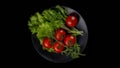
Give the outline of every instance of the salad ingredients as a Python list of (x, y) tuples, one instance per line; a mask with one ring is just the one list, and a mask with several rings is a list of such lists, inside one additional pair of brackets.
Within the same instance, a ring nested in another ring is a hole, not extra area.
[(77, 16), (73, 15), (67, 15), (67, 10), (63, 7), (58, 5), (52, 8), (46, 9), (42, 12), (41, 13), (37, 12), (33, 15), (31, 16), (29, 22), (28, 20), (28, 25), (30, 30), (32, 34), (32, 35), (36, 35), (36, 36), (39, 40), (41, 45), (42, 45), (43, 50), (47, 50), (48, 52), (52, 52), (60, 54), (63, 54), (67, 56), (68, 55), (72, 57), (73, 58), (78, 58), (81, 53), (80, 49), (80, 45), (78, 44), (76, 40), (76, 36), (81, 35), (83, 35), (83, 31), (81, 31), (75, 28), (74, 26), (76, 26), (78, 22)]
[(78, 20), (76, 16), (70, 15), (69, 15), (66, 20), (66, 24), (68, 27), (72, 27), (76, 26), (76, 25), (78, 22)]
[(66, 35), (66, 34), (65, 30), (61, 29), (58, 29), (58, 31), (57, 29), (55, 33), (55, 37), (58, 41), (62, 41)]
[(62, 52), (63, 55), (71, 56), (74, 60), (74, 58), (79, 58), (80, 54), (81, 56), (85, 56), (85, 54), (81, 54), (80, 49), (80, 44), (77, 44), (77, 42), (74, 46), (68, 47), (63, 51)]
[(60, 44), (62, 43), (56, 42), (55, 42), (53, 47), (55, 52), (57, 53), (61, 53), (64, 49), (64, 45)]
[(71, 35), (67, 35), (64, 40), (64, 44), (67, 46), (73, 46), (76, 42), (76, 38), (75, 37)]
[(43, 46), (46, 48), (51, 48), (52, 46), (51, 41), (52, 43), (51, 39), (47, 38), (44, 38), (43, 42)]
[[(40, 39), (46, 37), (52, 38), (50, 37), (54, 36), (54, 30), (55, 30), (61, 27), (61, 25), (64, 25), (64, 22), (66, 18), (64, 17), (67, 17), (67, 14), (65, 9), (63, 8), (61, 9), (57, 7), (62, 7), (60, 6), (55, 7), (57, 8), (52, 9), (51, 7), (51, 9), (47, 9), (42, 12), (41, 14), (38, 12), (34, 13), (36, 14), (30, 17), (30, 21), (28, 21), (28, 25), (30, 30), (31, 30), (32, 34), (37, 34), (37, 37)], [(63, 18), (63, 14), (65, 14), (64, 16)], [(57, 11), (60, 10), (62, 11)]]

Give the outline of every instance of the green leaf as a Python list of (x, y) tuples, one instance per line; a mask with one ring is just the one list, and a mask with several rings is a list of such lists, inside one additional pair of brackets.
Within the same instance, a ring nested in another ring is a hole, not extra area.
[(75, 45), (70, 47), (66, 48), (66, 50), (65, 50), (61, 53), (67, 56), (69, 55), (70, 56), (74, 59), (77, 58), (79, 58), (81, 53), (80, 49), (80, 45), (76, 43)]
[(53, 20), (57, 20), (58, 15), (56, 14), (58, 14), (55, 10), (49, 9), (48, 11), (50, 15), (55, 19)]
[(63, 25), (64, 25), (64, 21), (62, 20), (57, 20), (52, 23), (55, 24), (51, 26), (53, 26), (55, 30), (59, 28)]
[(45, 20), (42, 15), (38, 12), (36, 12), (38, 22), (41, 24), (45, 22)]
[(46, 11), (45, 9), (42, 13), (43, 17), (47, 20), (49, 21), (53, 21), (54, 19), (50, 14), (48, 11), (48, 8)]
[(46, 22), (46, 23), (39, 25), (38, 29), (37, 30), (38, 34), (37, 32), (37, 36), (38, 38), (45, 37), (49, 37), (49, 38), (53, 35), (54, 31), (50, 23), (49, 25), (49, 22)]
[(65, 19), (67, 16), (67, 10), (59, 5), (56, 6), (56, 7), (61, 13), (64, 17)]

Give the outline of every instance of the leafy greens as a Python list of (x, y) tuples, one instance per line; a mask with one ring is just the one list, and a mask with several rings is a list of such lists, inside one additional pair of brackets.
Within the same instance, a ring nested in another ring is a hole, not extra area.
[[(81, 31), (81, 32), (76, 29), (70, 29), (65, 26), (65, 21), (67, 17), (67, 10), (65, 8), (58, 5), (56, 7), (47, 9), (45, 10), (41, 13), (37, 12), (33, 15), (31, 16), (29, 22), (28, 20), (28, 24), (30, 31), (33, 33), (31, 34), (35, 34), (40, 41), (41, 45), (42, 43), (43, 38), (47, 37), (53, 39), (55, 39), (54, 36), (55, 29), (56, 31), (58, 28), (62, 28), (66, 30), (70, 33), (74, 33), (72, 34), (76, 36), (78, 35), (82, 35), (83, 31)], [(75, 44), (73, 47), (67, 48), (66, 46), (66, 50), (63, 51), (62, 54), (69, 55), (73, 58), (78, 58), (80, 53), (80, 46), (79, 44)], [(53, 52), (53, 51), (52, 47), (51, 49), (47, 49), (43, 47), (43, 50), (48, 50), (48, 52)]]

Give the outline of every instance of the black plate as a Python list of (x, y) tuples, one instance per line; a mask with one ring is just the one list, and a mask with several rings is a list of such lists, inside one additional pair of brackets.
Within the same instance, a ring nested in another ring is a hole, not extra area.
[[(70, 56), (67, 56), (59, 54), (54, 53), (50, 53), (42, 49), (42, 45), (40, 45), (40, 43), (36, 36), (34, 35), (32, 35), (32, 39), (33, 45), (37, 52), (44, 58), (50, 61), (57, 63), (62, 63), (67, 62), (73, 60)], [(77, 41), (81, 46), (81, 51), (82, 53), (85, 48), (87, 43), (88, 36), (88, 32), (87, 27), (84, 20), (80, 14), (76, 11), (68, 7), (64, 6), (62, 7), (65, 7), (67, 9), (67, 13), (69, 14), (74, 12), (78, 14), (79, 16), (79, 22), (76, 27), (79, 31), (80, 30), (84, 31), (84, 32), (83, 36), (79, 36), (77, 37)]]

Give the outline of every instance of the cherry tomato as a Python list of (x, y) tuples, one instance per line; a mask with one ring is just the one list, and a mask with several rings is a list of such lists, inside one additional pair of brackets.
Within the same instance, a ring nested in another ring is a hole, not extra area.
[(57, 29), (55, 33), (55, 37), (58, 41), (62, 41), (66, 35), (66, 34), (65, 30), (61, 29)]
[(71, 35), (67, 35), (64, 39), (64, 44), (67, 46), (73, 46), (76, 42), (76, 38), (75, 37)]
[(43, 46), (46, 48), (51, 48), (52, 47), (51, 43), (51, 39), (47, 38), (44, 38), (43, 41)]
[(77, 25), (78, 21), (77, 17), (72, 15), (69, 15), (66, 20), (66, 25), (69, 27), (73, 27)]
[(56, 53), (60, 53), (64, 50), (64, 46), (58, 42), (55, 42), (53, 46), (53, 48)]

